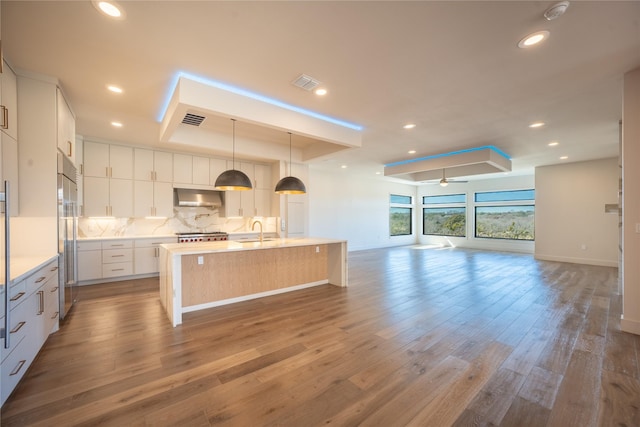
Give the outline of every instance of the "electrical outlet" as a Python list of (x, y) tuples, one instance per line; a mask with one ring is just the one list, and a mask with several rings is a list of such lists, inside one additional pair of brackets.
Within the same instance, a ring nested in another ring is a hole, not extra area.
[(320, 251), (320, 250), (319, 246), (316, 246), (316, 253), (319, 253)]
[(198, 265), (202, 265), (204, 264), (204, 260), (203, 256), (198, 256), (197, 262), (198, 260)]
[(285, 219), (281, 219), (281, 231), (285, 231), (286, 229), (286, 224)]

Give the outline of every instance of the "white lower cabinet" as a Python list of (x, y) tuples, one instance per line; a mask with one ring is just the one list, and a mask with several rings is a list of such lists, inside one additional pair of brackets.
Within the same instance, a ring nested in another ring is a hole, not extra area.
[(94, 280), (102, 278), (102, 246), (100, 241), (80, 241), (77, 243), (78, 259), (78, 280), (81, 282)]
[(11, 302), (10, 306), (9, 345), (8, 350), (1, 346), (0, 351), (2, 361), (0, 366), (1, 374), (1, 403), (5, 402), (27, 370), (51, 332), (57, 330), (59, 295), (57, 265), (57, 259), (37, 270), (27, 277), (10, 285), (10, 292)]
[(176, 238), (156, 238), (148, 239), (136, 239), (134, 242), (134, 274), (149, 274), (158, 273), (159, 271), (158, 261), (160, 248), (158, 246), (165, 243), (176, 243)]
[(78, 242), (78, 281), (83, 282), (96, 283), (109, 281), (113, 279), (130, 277), (128, 276), (155, 274), (159, 272), (158, 264), (159, 250), (158, 245), (166, 243), (176, 243), (176, 238), (164, 236), (155, 238), (150, 237), (126, 239), (90, 240)]

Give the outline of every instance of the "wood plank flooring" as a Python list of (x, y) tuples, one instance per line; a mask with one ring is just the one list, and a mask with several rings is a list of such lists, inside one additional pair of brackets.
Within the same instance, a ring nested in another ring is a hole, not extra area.
[(81, 287), (79, 301), (59, 331), (48, 339), (43, 350), (1, 412), (1, 426), (316, 426), (325, 425), (348, 426), (640, 426), (640, 337), (619, 331), (621, 303), (615, 268), (537, 261), (530, 255), (455, 249), (401, 247), (349, 253), (349, 288), (327, 285), (188, 314), (181, 326), (172, 329), (159, 303), (157, 278)]

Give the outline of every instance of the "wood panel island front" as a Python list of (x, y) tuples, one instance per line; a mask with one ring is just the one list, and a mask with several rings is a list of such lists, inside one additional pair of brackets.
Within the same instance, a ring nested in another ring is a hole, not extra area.
[(302, 238), (290, 239), (278, 238), (261, 241), (224, 241), (193, 243), (176, 243), (160, 245), (160, 299), (174, 328), (182, 322), (182, 314), (189, 312), (329, 283), (341, 287), (347, 287), (347, 241), (318, 238)]

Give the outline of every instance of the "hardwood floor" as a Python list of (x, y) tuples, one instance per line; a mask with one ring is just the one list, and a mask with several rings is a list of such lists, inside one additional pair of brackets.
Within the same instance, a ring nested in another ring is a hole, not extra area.
[(2, 409), (2, 426), (129, 426), (149, 425), (168, 426), (312, 426), (327, 425), (350, 426), (640, 426), (640, 337), (619, 331), (621, 303), (615, 268), (535, 261), (530, 255), (465, 250), (401, 247), (349, 253), (349, 288), (327, 285), (188, 314), (183, 325), (173, 329), (159, 304), (157, 278), (82, 287), (79, 301), (60, 331), (51, 337), (17, 389)]

